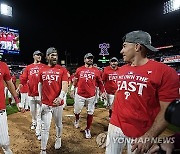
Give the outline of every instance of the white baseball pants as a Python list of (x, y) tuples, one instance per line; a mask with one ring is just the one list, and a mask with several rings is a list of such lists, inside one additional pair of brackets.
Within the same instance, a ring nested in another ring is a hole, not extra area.
[(112, 110), (112, 106), (114, 99), (115, 95), (109, 94), (107, 94), (107, 106), (109, 106)]
[(7, 116), (6, 110), (0, 110), (0, 148), (1, 146), (5, 154), (12, 154), (12, 150), (11, 152), (9, 145), (10, 147), (10, 142), (8, 133), (8, 129)]
[(42, 123), (41, 140), (41, 149), (45, 150), (46, 149), (49, 136), (49, 132), (52, 118), (53, 117), (55, 122), (56, 128), (56, 137), (61, 137), (62, 133), (63, 126), (62, 124), (62, 120), (63, 106), (54, 107), (43, 104), (42, 103), (41, 109)]
[(122, 154), (125, 146), (127, 146), (127, 154), (133, 154), (136, 152), (131, 152), (131, 147), (132, 149), (131, 143), (132, 145), (132, 140), (128, 137), (124, 135), (124, 134), (120, 128), (114, 125), (110, 124), (109, 124), (107, 136), (106, 145), (106, 150), (105, 154)]
[(32, 124), (36, 126), (36, 135), (40, 135), (41, 131), (41, 111), (40, 98), (38, 96), (32, 97), (29, 96), (29, 100), (30, 110), (32, 118)]
[(27, 109), (29, 108), (29, 100), (28, 93), (21, 93), (21, 103), (24, 108)]
[(77, 114), (81, 113), (82, 110), (86, 102), (87, 113), (91, 115), (94, 113), (95, 105), (95, 96), (89, 98), (85, 98), (81, 96), (76, 93), (75, 96), (74, 102), (75, 100), (74, 107), (74, 113)]

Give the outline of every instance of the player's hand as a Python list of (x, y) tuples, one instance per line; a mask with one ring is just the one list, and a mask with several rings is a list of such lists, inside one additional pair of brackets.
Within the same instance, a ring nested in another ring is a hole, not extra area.
[(70, 97), (73, 98), (74, 98), (74, 94), (75, 92), (76, 91), (72, 90), (70, 92)]
[(56, 106), (60, 106), (64, 104), (64, 100), (59, 97), (58, 97), (54, 99), (53, 104), (54, 105)]
[(19, 92), (19, 89), (16, 89), (16, 93), (19, 94), (20, 90)]
[(134, 152), (135, 150), (135, 154), (142, 154), (147, 153), (150, 148), (151, 148), (153, 143), (152, 144), (151, 137), (151, 136), (144, 135), (139, 138), (136, 139), (138, 140), (134, 140), (133, 144), (132, 142), (132, 147), (131, 152)]
[(166, 152), (166, 154), (171, 154), (174, 148), (174, 144), (172, 143), (163, 143), (159, 145), (156, 144), (151, 147), (151, 148), (148, 152), (148, 154), (154, 154), (159, 152), (159, 150), (162, 150)]
[(17, 105), (18, 111), (24, 113), (25, 111), (25, 110), (22, 105), (23, 104), (19, 103)]
[(107, 95), (106, 92), (103, 92), (101, 95), (102, 99), (107, 99)]

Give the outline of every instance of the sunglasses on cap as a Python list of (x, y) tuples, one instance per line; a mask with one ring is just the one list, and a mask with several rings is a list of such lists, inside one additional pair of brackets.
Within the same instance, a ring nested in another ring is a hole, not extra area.
[(39, 56), (43, 56), (42, 55), (40, 52), (39, 54), (35, 54), (35, 55)]
[(88, 59), (93, 59), (93, 56), (89, 56), (89, 57), (86, 58)]
[(116, 60), (112, 60), (109, 62), (119, 62)]

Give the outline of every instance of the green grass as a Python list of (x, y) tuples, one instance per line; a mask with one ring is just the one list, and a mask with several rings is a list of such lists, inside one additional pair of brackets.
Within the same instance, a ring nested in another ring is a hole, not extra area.
[(16, 103), (15, 105), (11, 105), (11, 106), (8, 105), (6, 106), (7, 114), (8, 115), (15, 113), (19, 112), (18, 111), (17, 106), (16, 108)]

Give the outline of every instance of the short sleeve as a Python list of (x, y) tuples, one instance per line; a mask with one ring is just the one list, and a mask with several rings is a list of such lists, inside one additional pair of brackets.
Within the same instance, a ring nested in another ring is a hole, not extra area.
[(4, 78), (3, 76), (4, 81), (9, 81), (11, 78), (10, 72), (8, 67), (7, 64), (4, 63)]
[(166, 102), (170, 102), (178, 98), (179, 98), (179, 88), (180, 88), (178, 75), (177, 74), (175, 70), (169, 67), (166, 67), (166, 69), (163, 74), (161, 81), (161, 84), (159, 90), (159, 100), (162, 101)]

